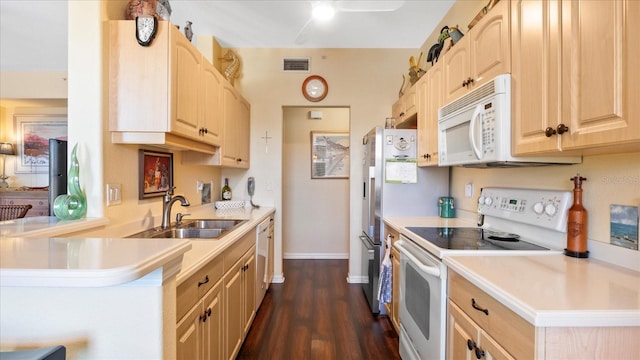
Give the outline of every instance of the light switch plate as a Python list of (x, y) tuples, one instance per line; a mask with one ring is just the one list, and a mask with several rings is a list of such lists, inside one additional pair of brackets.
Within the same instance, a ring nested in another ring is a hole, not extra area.
[(465, 197), (469, 198), (473, 196), (473, 185), (472, 183), (468, 183), (466, 184), (465, 185)]
[(106, 200), (107, 206), (112, 206), (121, 204), (121, 184), (106, 184), (106, 195), (107, 199)]

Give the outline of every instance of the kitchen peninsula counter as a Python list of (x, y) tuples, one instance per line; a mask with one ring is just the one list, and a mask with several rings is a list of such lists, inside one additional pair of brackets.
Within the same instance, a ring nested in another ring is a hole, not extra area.
[(635, 327), (640, 330), (640, 273), (595, 259), (578, 259), (559, 254), (544, 253), (539, 255), (521, 256), (498, 255), (472, 256), (446, 256), (443, 260), (447, 266), (493, 297), (511, 310), (536, 327)]

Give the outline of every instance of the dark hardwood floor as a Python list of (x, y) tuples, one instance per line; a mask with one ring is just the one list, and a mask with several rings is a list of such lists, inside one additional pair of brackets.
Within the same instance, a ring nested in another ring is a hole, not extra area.
[(400, 359), (398, 351), (398, 337), (388, 317), (384, 316), (375, 317), (371, 314), (360, 284), (348, 284), (346, 280), (348, 269), (348, 260), (285, 260), (283, 266), (285, 277), (285, 284), (272, 284), (258, 312), (237, 359), (294, 359), (298, 360), (311, 359)]

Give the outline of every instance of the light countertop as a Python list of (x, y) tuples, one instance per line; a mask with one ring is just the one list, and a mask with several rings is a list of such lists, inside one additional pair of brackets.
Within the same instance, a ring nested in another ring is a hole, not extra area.
[(142, 239), (76, 238), (72, 239), (58, 238), (3, 238), (0, 242), (0, 286), (68, 287), (99, 287), (123, 284), (140, 278), (160, 267), (171, 264), (175, 268), (185, 252), (192, 248), (189, 240), (171, 239)]
[(65, 287), (70, 286), (89, 287), (112, 286), (138, 279), (159, 267), (171, 265), (174, 271), (178, 271), (177, 280), (178, 284), (194, 273), (202, 266), (218, 255), (275, 211), (275, 208), (263, 207), (258, 209), (244, 208), (239, 209), (217, 210), (210, 206), (190, 207), (191, 216), (184, 219), (244, 219), (249, 220), (217, 240), (203, 239), (142, 239), (115, 237), (57, 238), (50, 234), (66, 234), (102, 226), (108, 223), (108, 219), (83, 219), (71, 221), (60, 221), (54, 217), (36, 217), (2, 222), (0, 246), (0, 286), (46, 286)]
[(592, 327), (615, 326), (640, 326), (640, 273), (593, 259), (578, 259), (559, 254), (545, 254), (526, 256), (445, 256), (444, 262), (447, 266), (467, 279), (532, 324), (539, 327)]
[[(592, 258), (584, 259), (577, 259), (565, 256), (560, 251), (547, 251), (530, 253), (503, 252), (491, 253), (474, 251), (444, 250), (427, 241), (419, 241), (418, 244), (433, 253), (441, 256), (446, 265), (492, 296), (533, 325), (541, 327), (630, 326), (640, 326), (640, 272)], [(415, 239), (407, 228), (413, 226), (450, 227), (478, 226), (471, 216), (463, 218), (444, 219), (437, 217), (385, 217), (384, 221), (401, 233)]]
[(106, 225), (110, 222), (105, 218), (84, 218), (76, 220), (61, 220), (54, 216), (40, 216), (38, 217), (30, 217), (12, 220), (0, 221), (0, 237), (54, 237), (81, 231), (85, 231), (94, 228)]

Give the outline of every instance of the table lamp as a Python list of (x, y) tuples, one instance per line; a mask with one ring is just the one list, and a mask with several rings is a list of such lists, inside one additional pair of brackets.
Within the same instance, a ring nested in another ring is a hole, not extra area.
[(6, 188), (10, 185), (5, 181), (10, 177), (6, 176), (5, 170), (6, 166), (6, 156), (9, 155), (15, 155), (13, 144), (4, 142), (0, 144), (0, 153), (3, 157), (3, 172), (1, 177), (0, 178), (2, 180), (0, 183), (0, 188)]

